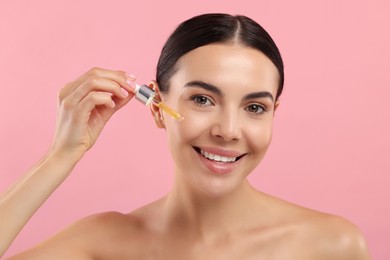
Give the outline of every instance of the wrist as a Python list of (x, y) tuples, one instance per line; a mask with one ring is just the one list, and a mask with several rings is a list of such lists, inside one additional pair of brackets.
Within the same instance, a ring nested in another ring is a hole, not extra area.
[(53, 148), (52, 146), (44, 158), (44, 160), (52, 160), (62, 164), (65, 164), (70, 166), (73, 167), (78, 163), (85, 153), (85, 151), (81, 151), (77, 150), (67, 151)]

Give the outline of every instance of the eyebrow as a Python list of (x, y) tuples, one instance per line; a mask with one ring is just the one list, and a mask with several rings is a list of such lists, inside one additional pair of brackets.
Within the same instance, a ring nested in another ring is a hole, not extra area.
[(267, 98), (271, 99), (272, 102), (274, 102), (274, 98), (272, 94), (270, 92), (266, 91), (259, 91), (261, 92), (257, 92), (251, 93), (249, 94), (244, 97), (244, 100), (247, 100), (259, 98)]
[[(222, 97), (223, 95), (223, 91), (222, 93), (221, 89), (214, 85), (201, 81), (190, 81), (185, 84), (184, 87), (198, 87), (211, 92), (217, 95)], [(271, 99), (272, 102), (274, 102), (274, 98), (272, 94), (270, 92), (266, 91), (259, 91), (261, 92), (256, 92), (250, 93), (244, 96), (243, 100), (247, 100), (259, 98), (267, 98)]]
[(223, 96), (221, 89), (211, 84), (201, 81), (190, 81), (185, 84), (185, 87), (199, 87), (203, 89), (211, 92), (219, 96)]

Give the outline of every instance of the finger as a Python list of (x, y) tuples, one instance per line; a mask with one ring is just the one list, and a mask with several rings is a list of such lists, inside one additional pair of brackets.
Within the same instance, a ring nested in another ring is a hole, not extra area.
[(124, 99), (119, 99), (115, 97), (112, 97), (113, 102), (114, 100), (115, 106), (115, 107), (111, 109), (104, 106), (96, 106), (95, 109), (100, 115), (104, 122), (107, 122), (113, 115), (116, 112), (127, 104), (132, 98), (133, 97), (131, 97)]
[(68, 95), (65, 99), (69, 99), (69, 103), (77, 104), (86, 97), (89, 93), (93, 91), (98, 92), (106, 92), (111, 94), (119, 98), (126, 98), (129, 94), (127, 90), (123, 89), (120, 85), (113, 81), (102, 78), (89, 78), (84, 82), (72, 93)]
[(77, 110), (77, 114), (82, 115), (89, 115), (93, 109), (97, 107), (98, 106), (103, 106), (107, 107), (107, 109), (114, 111), (115, 105), (114, 101), (113, 101), (111, 96), (109, 93), (101, 92), (95, 92), (93, 91), (88, 94), (79, 104)]
[(79, 77), (79, 78), (74, 81), (67, 84), (65, 86), (60, 92), (60, 99), (65, 97), (80, 87), (81, 84), (90, 78), (103, 78), (114, 81), (128, 91), (131, 91), (133, 87), (133, 82), (135, 81), (136, 77), (132, 75), (128, 74), (123, 71), (117, 71), (98, 68), (93, 68)]
[(134, 75), (131, 75), (123, 71), (110, 70), (98, 68), (94, 68), (92, 69), (86, 73), (86, 77), (99, 77), (108, 79), (116, 82), (124, 88), (129, 91), (133, 90), (132, 89), (132, 82), (134, 82), (136, 78)]
[(115, 102), (115, 106), (114, 110), (116, 111), (120, 109), (126, 105), (134, 96), (134, 94), (130, 92), (128, 97), (124, 99), (120, 99), (116, 97), (112, 97), (113, 101)]

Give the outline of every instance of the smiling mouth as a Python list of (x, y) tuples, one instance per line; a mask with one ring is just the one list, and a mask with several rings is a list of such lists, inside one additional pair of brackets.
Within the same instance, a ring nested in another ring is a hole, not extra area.
[(246, 154), (236, 157), (231, 157), (223, 156), (206, 152), (201, 149), (197, 147), (193, 147), (195, 151), (201, 155), (205, 158), (211, 161), (227, 163), (231, 163), (235, 162), (239, 160), (244, 156), (246, 155)]

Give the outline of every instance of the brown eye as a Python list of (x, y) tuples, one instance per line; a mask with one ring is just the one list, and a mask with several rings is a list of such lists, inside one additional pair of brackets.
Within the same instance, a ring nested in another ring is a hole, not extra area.
[(266, 110), (263, 106), (256, 104), (252, 104), (248, 106), (247, 105), (246, 109), (248, 112), (257, 114), (261, 114), (265, 112), (266, 112)]
[(198, 95), (196, 96), (194, 96), (191, 98), (196, 105), (201, 106), (205, 106), (212, 105), (212, 103), (209, 98), (205, 97), (207, 96)]

